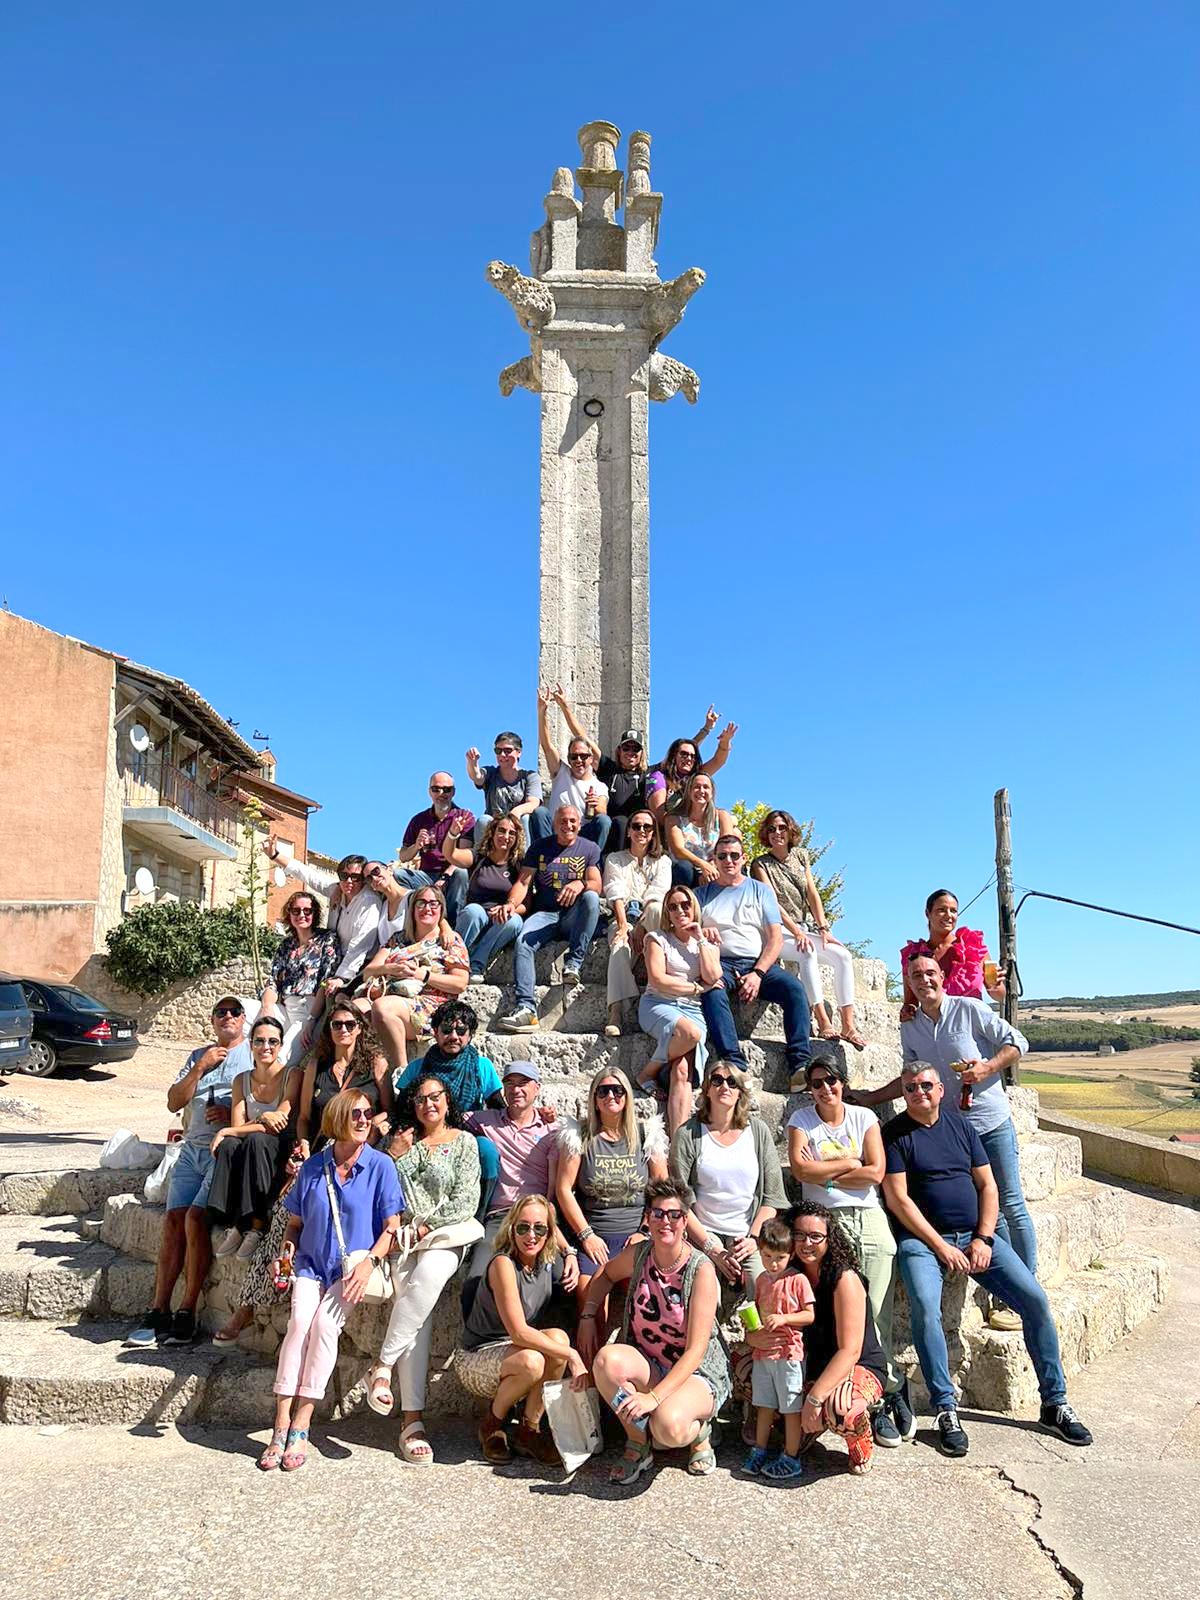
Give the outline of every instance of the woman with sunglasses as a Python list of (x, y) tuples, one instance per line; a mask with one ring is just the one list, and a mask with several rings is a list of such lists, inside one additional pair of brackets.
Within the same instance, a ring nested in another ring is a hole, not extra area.
[(327, 984), (332, 978), (341, 957), (341, 947), (336, 933), (322, 928), (320, 906), (312, 893), (305, 889), (294, 891), (283, 906), (282, 919), (289, 930), (272, 960), (269, 980), (261, 993), (261, 1012), (280, 1016), (284, 1029), (283, 1061), (290, 1067), (300, 1062), (312, 1030), (324, 1006)]
[(702, 993), (723, 983), (719, 948), (703, 937), (699, 903), (692, 889), (677, 885), (669, 890), (663, 902), (663, 926), (646, 933), (644, 950), (648, 984), (638, 1007), (639, 1026), (655, 1041), (654, 1053), (637, 1077), (639, 1088), (654, 1089), (666, 1107), (668, 1130), (673, 1134), (693, 1112), (693, 1091), (703, 1072), (706, 1058), (706, 1026), (700, 1002)]
[(378, 924), (385, 905), (384, 897), (368, 884), (365, 877), (366, 858), (356, 853), (343, 857), (334, 872), (292, 859), (292, 846), (272, 832), (262, 846), (268, 858), (289, 876), (297, 879), (309, 889), (329, 897), (328, 928), (338, 937), (341, 953), (336, 968), (328, 980), (330, 989), (352, 987), (366, 961), (378, 944)]
[(862, 1475), (870, 1469), (873, 1451), (871, 1410), (881, 1403), (887, 1364), (871, 1321), (867, 1289), (853, 1247), (839, 1224), (838, 1215), (823, 1204), (806, 1200), (792, 1214), (793, 1250), (814, 1291), (814, 1322), (806, 1329), (805, 1396), (801, 1411), (801, 1458), (824, 1431), (834, 1431), (846, 1441), (851, 1474)]
[[(561, 1304), (563, 1258), (558, 1248), (556, 1210), (544, 1195), (521, 1195), (507, 1211), (495, 1239), (495, 1251), (464, 1320), (462, 1346), (455, 1355), (455, 1372), (466, 1391), (491, 1403), (479, 1425), (479, 1439), (484, 1459), (496, 1465), (510, 1461), (513, 1451), (548, 1465), (562, 1465), (552, 1439), (541, 1427), (544, 1411), (543, 1383), (569, 1373), (572, 1378), (586, 1379), (586, 1365), (562, 1328), (546, 1326)], [(523, 1400), (522, 1419), (511, 1435), (507, 1425), (510, 1412)]]
[(665, 819), (667, 845), (672, 858), (672, 881), (690, 886), (712, 883), (717, 877), (713, 856), (718, 838), (738, 832), (728, 810), (716, 807), (716, 789), (712, 777), (704, 770), (691, 775), (667, 805)]
[(382, 903), (376, 933), (376, 946), (368, 952), (368, 958), (387, 943), (393, 934), (402, 929), (405, 903), (410, 892), (408, 888), (397, 880), (391, 865), (376, 859), (367, 859), (363, 868), (365, 882), (369, 889), (380, 898)]
[(210, 1222), (225, 1225), (225, 1232), (214, 1248), (215, 1257), (237, 1254), (240, 1260), (249, 1260), (256, 1249), (279, 1190), (288, 1149), (285, 1137), (300, 1076), (282, 1062), (283, 1026), (274, 1016), (260, 1016), (250, 1031), (251, 1070), (239, 1074), (233, 1081), (231, 1122), (215, 1134), (211, 1147), (215, 1165), (206, 1208)]
[(702, 727), (694, 739), (676, 738), (669, 747), (665, 759), (652, 770), (647, 781), (647, 803), (662, 824), (667, 803), (678, 794), (689, 777), (700, 770), (712, 776), (726, 763), (737, 728), (737, 724), (729, 722), (720, 734), (716, 751), (706, 762), (702, 760), (700, 746), (713, 730), (720, 718), (711, 704)]
[(876, 1443), (891, 1448), (912, 1437), (916, 1426), (908, 1396), (908, 1386), (891, 1360), (893, 1307), (897, 1246), (879, 1194), (886, 1164), (880, 1126), (873, 1110), (845, 1103), (846, 1069), (838, 1051), (818, 1045), (804, 1071), (811, 1102), (795, 1111), (788, 1121), (788, 1152), (791, 1177), (801, 1185), (804, 1203), (817, 1202), (836, 1212), (841, 1231), (853, 1249), (866, 1284), (869, 1316), (884, 1358), (884, 1401), (873, 1417)]
[(671, 883), (670, 861), (665, 857), (657, 823), (649, 810), (644, 807), (634, 810), (628, 818), (627, 847), (611, 852), (604, 863), (603, 897), (609, 908), (607, 987), (607, 1021), (604, 1033), (615, 1038), (623, 1032), (627, 1016), (640, 992), (633, 965), (641, 958), (646, 931), (659, 928), (662, 903)]
[(368, 996), (373, 1000), (372, 1017), (393, 1068), (401, 1071), (407, 1063), (409, 1043), (430, 1034), (433, 1013), (448, 999), (458, 997), (468, 985), (469, 957), (463, 941), (446, 920), (444, 896), (435, 885), (414, 888), (407, 900), (403, 930), (395, 934), (363, 970)]
[[(712, 1421), (730, 1394), (728, 1359), (717, 1325), (718, 1283), (712, 1264), (687, 1241), (687, 1220), (694, 1198), (687, 1185), (671, 1178), (650, 1182), (642, 1199), (649, 1241), (629, 1245), (592, 1275), (579, 1326), (580, 1355), (592, 1363), (595, 1383), (621, 1423), (627, 1440), (622, 1459), (610, 1471), (610, 1482), (628, 1486), (653, 1465), (653, 1448), (689, 1448), (688, 1473), (703, 1476), (716, 1467), (711, 1440)], [(602, 1303), (613, 1285), (629, 1283), (619, 1341), (601, 1346), (597, 1323)]]
[[(857, 1028), (854, 1012), (855, 990), (851, 952), (831, 934), (827, 915), (812, 873), (809, 855), (802, 845), (802, 829), (789, 813), (775, 809), (764, 818), (758, 829), (758, 841), (766, 850), (754, 859), (749, 874), (775, 891), (785, 932), (780, 960), (796, 963), (821, 1038), (842, 1039), (861, 1052), (867, 1043)], [(833, 969), (835, 996), (840, 1015), (840, 1028), (832, 1022), (824, 1001), (819, 965), (827, 965)]]
[(904, 977), (904, 990), (900, 1021), (909, 1021), (917, 1011), (917, 998), (908, 977), (910, 960), (919, 955), (932, 955), (942, 970), (945, 994), (983, 999), (985, 992), (997, 1003), (1003, 1002), (1006, 990), (1005, 978), (991, 958), (982, 932), (958, 925), (959, 906), (957, 897), (948, 889), (937, 889), (929, 895), (925, 903), (927, 937), (910, 940), (902, 947), (900, 969)]
[(373, 1268), (383, 1261), (397, 1236), (403, 1204), (394, 1161), (367, 1144), (374, 1114), (368, 1098), (356, 1089), (339, 1092), (326, 1106), (320, 1130), (327, 1144), (303, 1163), (285, 1201), (290, 1217), (275, 1274), (285, 1261), (292, 1280), (290, 1321), (279, 1351), (275, 1383), (276, 1407), (272, 1439), (258, 1460), (260, 1470), (297, 1470), (305, 1464), (309, 1424), (315, 1403), (322, 1398), (337, 1357), (339, 1337), (350, 1310), (361, 1301)]
[(764, 1221), (788, 1207), (776, 1144), (763, 1120), (751, 1112), (751, 1099), (745, 1075), (729, 1061), (719, 1060), (708, 1064), (700, 1091), (698, 1112), (672, 1135), (669, 1164), (672, 1176), (692, 1189), (696, 1197), (688, 1218), (688, 1238), (707, 1254), (731, 1285), (744, 1285), (751, 1294), (762, 1267), (757, 1242), (758, 1231)]
[(319, 1135), (310, 1145), (311, 1130), (320, 1128), (325, 1106), (343, 1089), (357, 1088), (371, 1100), (375, 1120), (371, 1142), (376, 1144), (387, 1127), (392, 1106), (392, 1088), (386, 1055), (367, 1019), (348, 1001), (337, 999), (330, 1004), (301, 1082), (297, 1128), (297, 1147), (302, 1160), (321, 1147)]
[(482, 1236), (482, 1227), (474, 1221), (480, 1198), (480, 1169), (475, 1138), (463, 1130), (460, 1112), (446, 1083), (433, 1073), (422, 1073), (407, 1099), (405, 1121), (411, 1115), (420, 1136), (391, 1148), (405, 1201), (406, 1219), (415, 1232), (414, 1248), (392, 1269), (393, 1301), (378, 1361), (368, 1378), (368, 1405), (382, 1416), (393, 1411), (392, 1370), (396, 1368), (402, 1415), (399, 1452), (406, 1463), (424, 1467), (434, 1462), (423, 1419), (433, 1311), (442, 1292), (460, 1264), (464, 1249)]
[(603, 1067), (594, 1074), (589, 1090), (586, 1126), (582, 1131), (572, 1119), (564, 1123), (558, 1134), (559, 1159), (555, 1189), (561, 1215), (574, 1232), (579, 1244), (579, 1279), (575, 1293), (581, 1302), (586, 1295), (589, 1277), (622, 1249), (641, 1228), (646, 1183), (666, 1178), (668, 1143), (661, 1117), (653, 1117), (639, 1127), (630, 1082), (620, 1069)]
[(456, 921), (456, 929), (470, 955), (470, 984), (482, 984), (492, 959), (515, 940), (523, 927), (523, 918), (511, 908), (507, 901), (521, 871), (526, 847), (524, 834), (519, 819), (509, 814), (491, 817), (484, 829), (475, 864), (469, 877), (465, 904)]

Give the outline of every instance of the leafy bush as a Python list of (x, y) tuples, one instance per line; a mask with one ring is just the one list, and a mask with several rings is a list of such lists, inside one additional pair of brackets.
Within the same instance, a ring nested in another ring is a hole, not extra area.
[(243, 903), (216, 910), (204, 910), (189, 902), (166, 901), (137, 908), (108, 934), (106, 966), (113, 979), (123, 987), (143, 995), (159, 994), (179, 980), (200, 976), (239, 956), (252, 955), (255, 932), (260, 949), (269, 959), (281, 941), (274, 931), (253, 925), (249, 908)]
[[(814, 821), (801, 822), (797, 819), (802, 835), (800, 843), (808, 853), (815, 881), (830, 925), (841, 917), (840, 894), (844, 884), (844, 877), (840, 870), (825, 878), (817, 871), (817, 863), (832, 846), (832, 839), (818, 845), (813, 842)], [(730, 809), (735, 825), (741, 834), (748, 863), (764, 851), (758, 840), (758, 830), (763, 820), (772, 808), (761, 802), (752, 806), (738, 799)]]
[(1200, 1039), (1200, 1029), (1189, 1027), (1174, 1027), (1150, 1022), (1134, 1021), (1115, 1023), (1090, 1019), (1064, 1019), (1051, 1021), (1030, 1021), (1021, 1025), (1033, 1052), (1058, 1051), (1075, 1052), (1096, 1050), (1103, 1044), (1110, 1044), (1118, 1052), (1174, 1041)]

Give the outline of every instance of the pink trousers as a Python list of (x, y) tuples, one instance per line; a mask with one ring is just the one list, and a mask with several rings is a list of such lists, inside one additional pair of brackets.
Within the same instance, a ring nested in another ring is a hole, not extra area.
[(317, 1400), (322, 1399), (336, 1361), (339, 1338), (350, 1308), (341, 1295), (341, 1279), (325, 1291), (315, 1279), (297, 1276), (293, 1282), (291, 1317), (279, 1352), (274, 1394)]

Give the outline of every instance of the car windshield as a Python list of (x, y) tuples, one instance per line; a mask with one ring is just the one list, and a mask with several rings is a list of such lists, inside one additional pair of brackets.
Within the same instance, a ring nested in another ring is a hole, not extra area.
[(0, 1010), (12, 1010), (23, 1011), (28, 1009), (24, 994), (19, 985), (12, 983), (0, 983)]
[(78, 1011), (105, 1013), (109, 1010), (102, 1002), (71, 986), (51, 985), (49, 990), (69, 1007)]

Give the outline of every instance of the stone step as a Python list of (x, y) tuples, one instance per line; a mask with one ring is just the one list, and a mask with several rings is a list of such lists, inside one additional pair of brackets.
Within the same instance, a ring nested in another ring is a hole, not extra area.
[[(1058, 1333), (1063, 1366), (1067, 1379), (1099, 1358), (1135, 1328), (1164, 1301), (1169, 1285), (1169, 1268), (1164, 1260), (1119, 1244), (1097, 1256), (1088, 1267), (1070, 1273), (1048, 1291)], [(1017, 1412), (1038, 1404), (1036, 1378), (1020, 1332), (1003, 1333), (987, 1328), (984, 1317), (987, 1301), (982, 1289), (967, 1280), (949, 1280), (942, 1304), (953, 1376), (965, 1405), (1003, 1412)], [(923, 1407), (929, 1403), (909, 1333), (908, 1312), (902, 1287), (898, 1289), (894, 1328), (898, 1361), (909, 1373), (915, 1400)]]
[[(856, 988), (856, 1001), (886, 1002), (887, 968), (883, 960), (855, 957), (853, 962)], [(606, 940), (599, 936), (589, 949), (582, 964), (581, 973), (585, 983), (603, 988), (606, 982), (608, 951)], [(556, 981), (558, 968), (566, 949), (565, 944), (555, 943), (543, 947), (535, 953), (535, 969), (538, 982), (544, 985)], [(510, 986), (513, 980), (512, 950), (510, 946), (489, 963), (486, 975), (491, 985)], [(833, 995), (832, 970), (822, 966), (823, 991), (829, 996)], [(898, 1002), (894, 1007), (898, 1015)]]
[(121, 1170), (92, 1168), (10, 1173), (0, 1176), (0, 1215), (35, 1215), (58, 1216), (96, 1212), (109, 1196), (141, 1191), (147, 1177), (161, 1155), (160, 1148), (151, 1167)]

